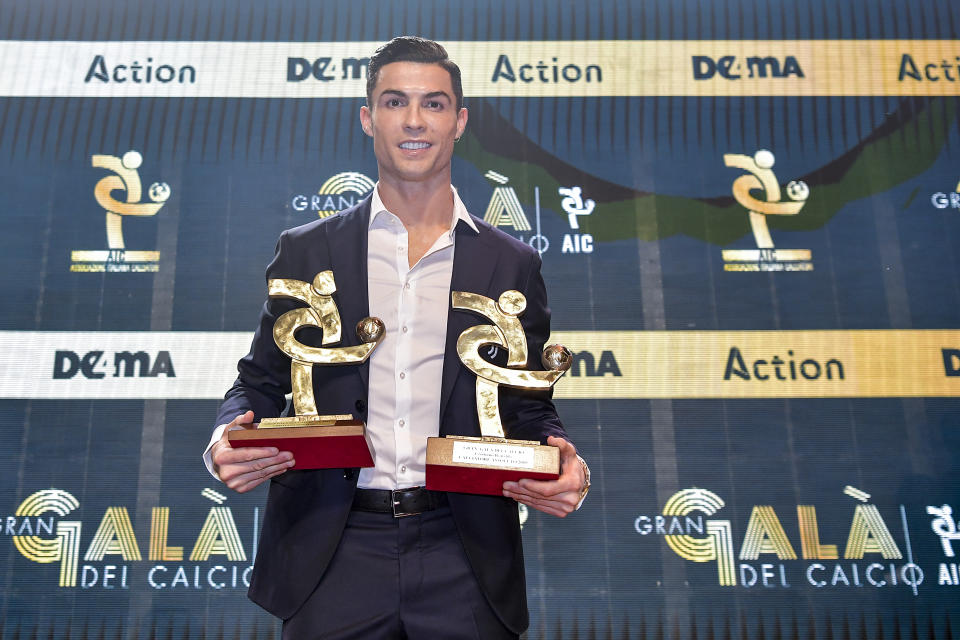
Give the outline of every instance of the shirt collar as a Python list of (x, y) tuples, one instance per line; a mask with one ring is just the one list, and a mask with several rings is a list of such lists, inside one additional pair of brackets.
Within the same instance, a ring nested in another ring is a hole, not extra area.
[[(453, 214), (450, 225), (449, 232), (451, 239), (453, 235), (458, 222), (462, 221), (472, 229), (476, 234), (480, 232), (459, 196), (457, 189), (451, 184), (451, 189), (453, 197)], [(380, 217), (384, 213), (395, 215), (388, 211), (384, 205), (379, 195), (379, 182), (373, 191), (371, 202), (371, 211), (368, 226), (368, 228), (373, 228), (375, 220)]]

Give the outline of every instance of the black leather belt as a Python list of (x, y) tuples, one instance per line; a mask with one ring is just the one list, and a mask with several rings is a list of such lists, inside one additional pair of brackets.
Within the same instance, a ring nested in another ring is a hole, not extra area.
[(417, 514), (432, 510), (447, 504), (447, 495), (443, 492), (431, 491), (421, 487), (413, 487), (404, 489), (392, 490), (366, 489), (358, 488), (355, 493), (352, 508), (359, 511), (379, 513), (389, 513), (396, 517), (403, 517)]

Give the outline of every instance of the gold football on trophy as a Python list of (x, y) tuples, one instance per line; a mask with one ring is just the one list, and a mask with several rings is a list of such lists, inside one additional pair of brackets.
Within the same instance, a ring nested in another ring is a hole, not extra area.
[(359, 339), (365, 343), (372, 343), (378, 341), (385, 331), (385, 326), (382, 320), (377, 317), (368, 316), (359, 321), (356, 327), (356, 333)]
[(542, 363), (547, 369), (555, 371), (567, 371), (572, 365), (573, 356), (570, 350), (562, 344), (553, 344), (544, 348), (541, 359)]

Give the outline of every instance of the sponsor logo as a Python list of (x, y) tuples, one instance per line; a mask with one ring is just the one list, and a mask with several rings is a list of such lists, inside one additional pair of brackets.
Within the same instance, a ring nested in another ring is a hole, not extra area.
[[(930, 564), (925, 571), (914, 559), (905, 506), (899, 505), (899, 517), (893, 520), (902, 530), (903, 551), (879, 507), (870, 503), (871, 494), (849, 485), (842, 492), (856, 502), (840, 519), (823, 520), (815, 505), (798, 504), (784, 526), (783, 514), (770, 505), (753, 505), (737, 551), (737, 539), (731, 520), (719, 515), (726, 505), (721, 497), (708, 489), (698, 488), (683, 489), (669, 498), (658, 516), (638, 515), (633, 522), (634, 529), (640, 536), (659, 536), (680, 557), (693, 563), (715, 563), (717, 583), (725, 587), (773, 589), (907, 588), (916, 596), (926, 574), (935, 569)], [(952, 543), (960, 538), (949, 505), (926, 506), (926, 513), (936, 516), (931, 525), (933, 532), (941, 538), (945, 557), (953, 558)], [(937, 570), (940, 585), (958, 585), (955, 563), (941, 563)], [(824, 540), (821, 530), (832, 531), (838, 528), (847, 532), (845, 545)]]
[(735, 56), (728, 55), (715, 58), (704, 55), (694, 55), (692, 59), (693, 80), (708, 80), (716, 76), (728, 80), (738, 80), (742, 78), (786, 78), (792, 76), (799, 78), (805, 78), (803, 70), (794, 56), (786, 56), (781, 59), (773, 56), (758, 56), (746, 57), (742, 61)]
[[(956, 554), (953, 546), (954, 542), (960, 541), (960, 532), (952, 515), (953, 511), (951, 506), (947, 504), (937, 506), (927, 506), (926, 511), (929, 515), (936, 516), (930, 523), (933, 533), (939, 537), (942, 547), (943, 553), (946, 558), (954, 558)], [(940, 562), (938, 569), (938, 585), (960, 586), (960, 575), (957, 562)]]
[[(136, 218), (154, 216), (165, 204), (171, 193), (170, 187), (164, 182), (153, 182), (146, 192), (151, 202), (141, 202), (142, 188), (138, 170), (142, 163), (142, 155), (132, 149), (119, 158), (114, 156), (97, 154), (92, 156), (92, 166), (113, 172), (98, 181), (94, 188), (94, 196), (97, 202), (106, 212), (106, 222), (107, 250), (80, 250), (71, 252), (71, 272), (158, 272), (159, 251), (132, 251), (127, 249), (124, 241), (122, 224), (126, 217)], [(113, 194), (118, 191), (125, 193), (122, 200), (115, 199)]]
[(336, 214), (340, 211), (353, 206), (369, 194), (375, 186), (375, 182), (363, 174), (356, 172), (343, 172), (334, 175), (324, 182), (315, 194), (296, 194), (291, 199), (291, 207), (297, 212), (312, 211), (322, 218)]
[(246, 350), (251, 336), (246, 332), (134, 331), (45, 332), (12, 331), (0, 333), (0, 353), (15, 353), (21, 361), (34, 363), (26, 373), (8, 365), (0, 371), (0, 396), (7, 398), (22, 397), (57, 399), (212, 398), (222, 395), (222, 389), (230, 385), (230, 371), (235, 369), (236, 361)]
[(582, 375), (586, 377), (603, 377), (609, 375), (615, 377), (622, 377), (621, 369), (612, 350), (603, 350), (600, 354), (599, 359), (593, 352), (587, 351), (582, 351), (574, 353), (569, 376), (578, 377)]
[[(579, 219), (583, 216), (591, 216), (595, 207), (595, 202), (591, 199), (584, 200), (581, 187), (576, 186), (572, 187), (559, 187), (558, 194), (563, 197), (561, 201), (561, 207), (568, 215), (568, 223), (571, 230), (580, 230)], [(564, 234), (561, 253), (592, 253), (594, 248), (592, 235), (585, 233)]]
[[(535, 215), (535, 228), (531, 227), (531, 222), (524, 210), (513, 186), (510, 186), (508, 177), (490, 169), (484, 174), (495, 186), (484, 215), (484, 220), (494, 226), (512, 229), (519, 234), (519, 239), (527, 243), (538, 251), (542, 256), (551, 246), (550, 239), (542, 232), (540, 213), (540, 187), (534, 187)], [(560, 207), (567, 215), (567, 222), (572, 233), (564, 233), (561, 245), (561, 253), (566, 254), (592, 253), (595, 247), (593, 237), (588, 233), (583, 233), (580, 227), (581, 219), (589, 219), (595, 208), (595, 202), (591, 199), (585, 198), (581, 186), (559, 187)], [(526, 231), (535, 231), (531, 236), (524, 236)]]
[(959, 181), (954, 191), (950, 192), (937, 192), (931, 195), (931, 204), (938, 209), (945, 209), (949, 208), (954, 209), (960, 209), (960, 183)]
[(738, 347), (732, 346), (729, 351), (723, 378), (726, 382), (737, 378), (747, 381), (753, 380), (762, 381), (774, 380), (785, 381), (808, 380), (845, 380), (843, 363), (838, 357), (823, 361), (812, 358), (807, 358), (800, 361), (794, 357), (794, 350), (788, 350), (786, 360), (775, 354), (768, 360), (764, 358), (746, 359)]
[(523, 232), (533, 230), (525, 213), (514, 188), (507, 185), (509, 177), (489, 169), (483, 176), (497, 185), (494, 189), (484, 215), (484, 221), (496, 227), (509, 227), (520, 233), (519, 238), (538, 251), (541, 255), (549, 249), (550, 242), (540, 231), (539, 187), (535, 187), (536, 212), (536, 232), (525, 240)]
[(352, 57), (341, 58), (338, 63), (331, 57), (319, 57), (313, 60), (300, 57), (287, 57), (287, 73), (286, 78), (287, 82), (301, 82), (311, 77), (319, 82), (328, 82), (338, 79), (337, 71), (341, 71), (339, 79), (360, 79), (366, 77), (366, 72), (369, 62), (369, 57), (356, 58)]
[(941, 352), (944, 369), (944, 373), (946, 377), (960, 377), (960, 349), (950, 348), (942, 348)]
[[(35, 563), (59, 565), (58, 585), (63, 588), (98, 589), (129, 589), (134, 581), (143, 582), (154, 590), (247, 588), (252, 567), (247, 559), (254, 557), (257, 543), (255, 532), (249, 556), (239, 534), (231, 507), (222, 505), (228, 497), (210, 488), (203, 489), (199, 495), (217, 504), (210, 508), (195, 537), (190, 537), (195, 527), (185, 528), (172, 527), (172, 508), (167, 506), (152, 507), (148, 542), (146, 548), (137, 537), (128, 508), (124, 506), (107, 506), (93, 534), (87, 539), (83, 534), (85, 522), (67, 517), (79, 509), (80, 503), (70, 492), (53, 488), (38, 491), (22, 501), (13, 515), (4, 517), (3, 530), (23, 557)], [(182, 541), (195, 541), (185, 562), (185, 547), (169, 545), (171, 534)], [(254, 508), (253, 521), (259, 523), (259, 508)], [(144, 565), (144, 550), (149, 565)]]
[[(766, 150), (760, 150), (752, 157), (739, 154), (724, 154), (725, 166), (741, 169), (749, 173), (734, 180), (732, 190), (735, 200), (748, 211), (757, 250), (722, 250), (725, 271), (812, 271), (811, 251), (803, 249), (775, 249), (765, 218), (769, 215), (798, 215), (809, 197), (809, 189), (803, 181), (791, 181), (786, 187), (787, 201), (781, 201), (780, 185), (772, 168), (775, 162), (774, 154)], [(763, 191), (764, 199), (759, 199), (752, 194), (754, 190)]]
[(95, 350), (87, 352), (82, 356), (71, 350), (57, 350), (54, 357), (53, 379), (71, 379), (79, 373), (87, 379), (102, 379), (108, 377), (157, 377), (161, 375), (171, 378), (176, 376), (169, 351), (159, 351), (152, 359), (146, 351), (131, 352), (127, 351), (114, 352), (111, 358), (102, 350)]
[(148, 57), (143, 65), (136, 59), (127, 65), (122, 63), (109, 66), (104, 55), (97, 54), (93, 59), (84, 78), (84, 83), (89, 83), (93, 80), (98, 80), (105, 84), (130, 82), (136, 84), (148, 84), (156, 82), (163, 84), (173, 82), (194, 84), (196, 80), (196, 68), (190, 65), (182, 65), (178, 69), (168, 64), (161, 64), (155, 65), (153, 57)]
[(510, 227), (519, 232), (531, 230), (531, 225), (523, 210), (514, 188), (507, 185), (509, 178), (492, 170), (485, 173), (487, 179), (496, 184), (484, 215), (484, 221), (494, 226), (501, 227)]
[(902, 82), (907, 78), (919, 82), (960, 82), (960, 56), (955, 56), (954, 61), (949, 61), (945, 58), (935, 62), (921, 60), (919, 64), (909, 53), (902, 53), (897, 81)]
[(490, 82), (495, 83), (502, 79), (509, 82), (535, 83), (546, 84), (592, 82), (603, 83), (603, 73), (599, 64), (588, 64), (583, 66), (571, 63), (561, 65), (557, 57), (551, 58), (551, 63), (544, 63), (541, 59), (535, 64), (525, 61), (518, 64), (513, 63), (507, 55), (502, 54), (498, 57)]

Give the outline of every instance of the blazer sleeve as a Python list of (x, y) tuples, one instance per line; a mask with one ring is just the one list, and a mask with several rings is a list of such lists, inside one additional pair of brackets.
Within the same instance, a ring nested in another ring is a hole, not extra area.
[[(535, 440), (545, 444), (548, 436), (555, 436), (569, 439), (552, 401), (553, 389), (542, 391), (500, 387), (500, 403), (503, 421), (508, 437), (516, 439)], [(525, 268), (524, 284), (521, 290), (527, 301), (527, 308), (520, 318), (527, 339), (528, 349), (527, 369), (532, 370), (543, 370), (541, 355), (546, 342), (550, 335), (550, 314), (545, 286), (541, 273), (541, 261), (537, 252), (531, 252)]]

